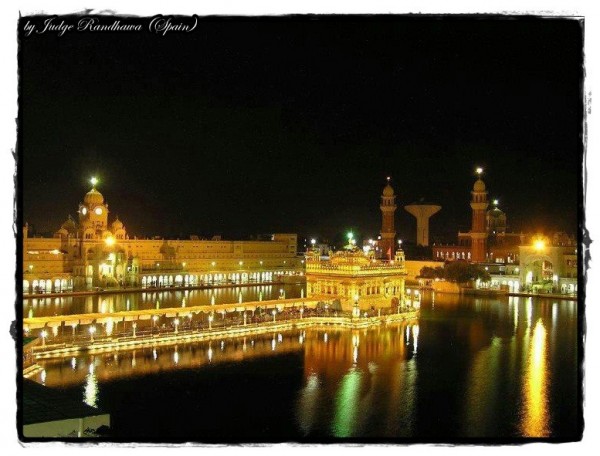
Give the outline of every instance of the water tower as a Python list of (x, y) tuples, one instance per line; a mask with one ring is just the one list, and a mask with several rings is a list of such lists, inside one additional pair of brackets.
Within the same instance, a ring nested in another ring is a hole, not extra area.
[(417, 245), (428, 246), (429, 242), (429, 218), (441, 210), (441, 206), (435, 204), (425, 203), (422, 198), (419, 202), (413, 203), (404, 207), (407, 212), (414, 216), (417, 220)]

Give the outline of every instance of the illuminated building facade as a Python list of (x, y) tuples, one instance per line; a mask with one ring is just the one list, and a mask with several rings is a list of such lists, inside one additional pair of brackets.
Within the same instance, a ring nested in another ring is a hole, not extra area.
[(494, 199), (492, 208), (486, 211), (488, 204), (485, 184), (479, 176), (473, 187), (471, 204), (472, 210), (472, 227), (468, 233), (458, 232), (458, 245), (433, 245), (433, 260), (442, 261), (464, 260), (482, 264), (491, 276), (490, 284), (478, 284), (478, 286), (489, 286), (497, 288), (504, 288), (510, 292), (529, 291), (554, 293), (573, 294), (577, 292), (577, 265), (576, 240), (560, 231), (549, 236), (507, 232), (507, 218), (505, 213), (498, 208), (498, 201)]
[(389, 261), (375, 259), (373, 254), (368, 254), (350, 244), (346, 249), (333, 253), (329, 259), (322, 259), (317, 253), (307, 255), (306, 265), (307, 297), (328, 295), (340, 300), (341, 311), (352, 311), (357, 304), (361, 311), (383, 308), (395, 308), (403, 302), (406, 274), (404, 253), (400, 250), (396, 251), (394, 259)]
[(575, 239), (563, 233), (559, 232), (551, 236), (535, 235), (529, 244), (520, 246), (520, 254), (521, 260), (519, 270), (519, 280), (525, 290), (567, 293), (577, 293), (577, 244)]
[(23, 293), (43, 293), (93, 289), (97, 287), (161, 287), (235, 283), (266, 282), (282, 279), (290, 275), (303, 274), (303, 258), (297, 256), (297, 234), (273, 234), (271, 241), (176, 240), (130, 238), (122, 221), (117, 216), (110, 225), (108, 221), (109, 207), (102, 194), (96, 189), (96, 182), (92, 181), (93, 187), (85, 196), (79, 206), (77, 222), (69, 216), (52, 238), (29, 237), (27, 224), (23, 230)]

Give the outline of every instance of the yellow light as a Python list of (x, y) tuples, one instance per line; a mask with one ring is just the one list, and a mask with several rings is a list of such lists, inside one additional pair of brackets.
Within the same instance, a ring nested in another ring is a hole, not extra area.
[(479, 167), (477, 168), (476, 169), (476, 173), (479, 175), (481, 175), (483, 171), (483, 168)]
[(539, 251), (544, 249), (545, 247), (545, 243), (543, 240), (539, 239), (534, 242), (534, 248)]
[(91, 183), (94, 188), (98, 182), (98, 179), (96, 177), (92, 177), (90, 180)]
[(105, 240), (105, 242), (107, 246), (111, 246), (115, 244), (115, 239), (112, 237), (107, 237)]

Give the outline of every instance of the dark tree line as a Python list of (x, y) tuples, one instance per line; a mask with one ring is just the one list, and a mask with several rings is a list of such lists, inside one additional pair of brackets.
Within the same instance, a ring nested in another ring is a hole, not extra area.
[(441, 279), (456, 283), (464, 283), (478, 279), (484, 282), (490, 281), (490, 274), (482, 267), (478, 265), (461, 261), (455, 261), (450, 263), (449, 263), (444, 267), (438, 267), (434, 268), (428, 267), (423, 267), (420, 272), (420, 278)]

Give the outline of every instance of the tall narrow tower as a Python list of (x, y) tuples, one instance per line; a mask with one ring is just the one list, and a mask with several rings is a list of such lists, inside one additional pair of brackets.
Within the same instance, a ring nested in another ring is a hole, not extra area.
[(394, 214), (396, 209), (394, 189), (390, 186), (390, 176), (387, 179), (387, 184), (383, 191), (380, 208), (382, 212), (382, 220), (381, 237), (380, 246), (381, 244), (382, 257), (390, 260), (393, 258), (395, 247), (395, 239)]
[(472, 225), (470, 234), (471, 238), (471, 262), (484, 262), (486, 257), (486, 243), (487, 239), (486, 222), (486, 211), (488, 206), (487, 193), (485, 184), (481, 178), (482, 168), (477, 168), (478, 179), (474, 184), (472, 192), (472, 199), (470, 204), (472, 209)]

